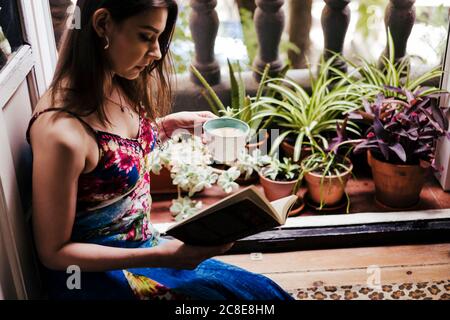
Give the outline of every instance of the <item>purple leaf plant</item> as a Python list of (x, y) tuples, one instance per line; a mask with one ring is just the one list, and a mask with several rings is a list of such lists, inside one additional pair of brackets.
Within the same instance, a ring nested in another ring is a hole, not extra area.
[(448, 130), (449, 123), (446, 114), (447, 109), (439, 108), (438, 103), (438, 98), (446, 93), (419, 96), (424, 90), (419, 88), (414, 92), (395, 87), (384, 86), (389, 90), (398, 94), (398, 97), (385, 97), (381, 92), (372, 104), (363, 100), (364, 110), (356, 112), (371, 124), (361, 142), (355, 147), (354, 152), (359, 153), (370, 150), (373, 156), (384, 161), (395, 164), (419, 164), (425, 167), (434, 166), (434, 158), (437, 139), (441, 137), (446, 137), (450, 140), (450, 134)]

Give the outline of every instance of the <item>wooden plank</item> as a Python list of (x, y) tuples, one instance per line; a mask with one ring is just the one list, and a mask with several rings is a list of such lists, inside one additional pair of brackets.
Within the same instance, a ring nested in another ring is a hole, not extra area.
[(4, 108), (20, 86), (26, 78), (26, 77), (30, 72), (35, 64), (35, 62), (31, 48), (27, 45), (24, 45), (15, 52), (10, 60), (6, 66), (1, 70), (0, 75), (0, 92), (2, 93), (0, 96), (0, 110)]
[(429, 244), (432, 243), (450, 243), (450, 219), (440, 219), (438, 220), (425, 220), (404, 222), (369, 224), (346, 226), (302, 228), (276, 229), (260, 233), (238, 241), (232, 249), (231, 254), (255, 252), (273, 252), (303, 250), (360, 247), (388, 246)]
[[(358, 213), (345, 215), (341, 214), (306, 216), (288, 218), (285, 225), (284, 225), (279, 229), (300, 228), (321, 227), (344, 226), (368, 224), (401, 222), (414, 221), (421, 221), (443, 219), (450, 219), (450, 209), (431, 209), (433, 210), (415, 211), (385, 212), (372, 212)], [(155, 223), (153, 226), (163, 233), (176, 222), (163, 222), (161, 223)]]
[(381, 267), (433, 265), (440, 264), (450, 264), (450, 243), (442, 244), (411, 246), (401, 246), (381, 247), (323, 250), (316, 250), (276, 253), (266, 253), (262, 254), (262, 260), (252, 260), (250, 254), (223, 256), (218, 257), (219, 260), (242, 267), (250, 271), (260, 273), (307, 272), (317, 271), (324, 272), (336, 270), (356, 269), (365, 268), (371, 265), (377, 265)]

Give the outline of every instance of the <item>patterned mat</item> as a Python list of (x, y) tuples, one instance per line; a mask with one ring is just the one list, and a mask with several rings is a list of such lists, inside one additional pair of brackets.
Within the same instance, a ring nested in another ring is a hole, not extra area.
[(442, 280), (444, 281), (429, 282), (407, 283), (382, 285), (379, 287), (369, 287), (366, 285), (328, 286), (324, 286), (321, 282), (315, 283), (315, 286), (308, 288), (298, 289), (291, 293), (296, 300), (450, 300), (450, 280)]

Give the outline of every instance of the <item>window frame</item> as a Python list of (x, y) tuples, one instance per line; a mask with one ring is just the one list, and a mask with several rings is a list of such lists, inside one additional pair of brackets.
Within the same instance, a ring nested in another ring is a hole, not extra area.
[[(443, 170), (435, 173), (436, 178), (438, 179), (444, 191), (450, 191), (450, 140), (443, 138), (438, 142), (436, 153), (436, 163), (438, 167), (442, 167)], [(440, 86), (441, 89), (450, 92), (450, 22), (449, 22), (447, 42), (443, 60), (443, 68), (442, 66), (443, 75), (441, 79)], [(440, 99), (440, 107), (450, 107), (450, 97), (447, 96)], [(450, 120), (450, 112), (448, 112), (446, 117)]]
[[(2, 147), (2, 157), (0, 157), (0, 204), (0, 245), (7, 248), (0, 248), (3, 253), (6, 249), (6, 256), (2, 257), (1, 265), (5, 267), (5, 273), (0, 278), (0, 296), (14, 296), (18, 299), (27, 299), (37, 294), (39, 282), (35, 274), (31, 270), (38, 270), (32, 265), (34, 261), (32, 247), (27, 230), (26, 208), (22, 208), (14, 161), (7, 130), (4, 115), (5, 108), (15, 96), (18, 90), (24, 90), (20, 94), (24, 95), (28, 93), (32, 109), (36, 106), (38, 99), (43, 95), (50, 85), (57, 62), (57, 52), (51, 17), (50, 5), (48, 0), (35, 1), (25, 0), (17, 0), (20, 22), (23, 35), (24, 45), (20, 46), (9, 58), (7, 63), (0, 71), (0, 134), (0, 140)], [(11, 277), (3, 278), (10, 273)]]
[(56, 66), (58, 57), (52, 22), (52, 18), (51, 14), (50, 5), (48, 0), (40, 1), (36, 1), (20, 0), (24, 30), (24, 38), (32, 47), (36, 62), (35, 71), (38, 91), (40, 96), (46, 91), (52, 80)]

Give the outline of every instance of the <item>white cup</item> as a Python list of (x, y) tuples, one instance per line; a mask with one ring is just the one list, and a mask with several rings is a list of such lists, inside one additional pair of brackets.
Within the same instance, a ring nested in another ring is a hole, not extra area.
[(240, 120), (223, 116), (222, 118), (211, 119), (204, 123), (203, 128), (204, 128), (206, 143), (214, 161), (218, 163), (227, 164), (234, 162), (242, 151), (245, 151), (245, 147), (250, 130), (248, 124)]

